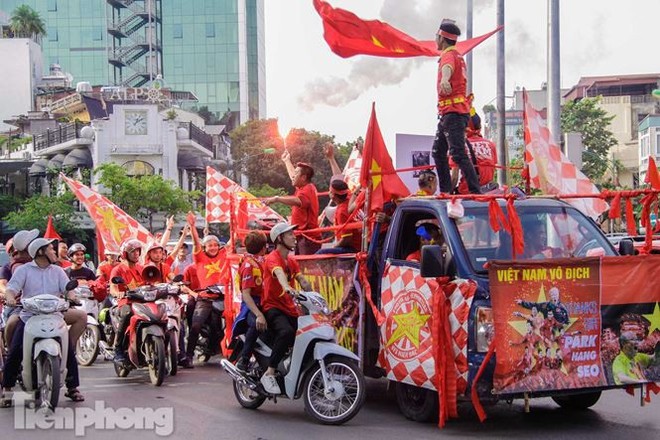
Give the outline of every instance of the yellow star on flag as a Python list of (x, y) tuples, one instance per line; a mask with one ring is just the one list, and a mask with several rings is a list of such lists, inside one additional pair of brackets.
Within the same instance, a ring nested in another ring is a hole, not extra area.
[[(381, 168), (377, 161), (373, 159), (372, 160), (371, 168), (372, 176), (372, 189), (376, 189), (381, 182), (382, 181)], [(372, 174), (375, 173), (377, 174)]]
[(209, 279), (212, 275), (217, 273), (221, 273), (220, 262), (219, 260), (212, 263), (208, 264), (203, 267), (207, 270), (206, 277), (206, 279)]
[(383, 44), (374, 36), (372, 34), (371, 39), (372, 37), (372, 43), (376, 46), (383, 48), (385, 48)]
[(420, 314), (417, 304), (414, 304), (412, 310), (407, 313), (396, 315), (393, 317), (397, 325), (396, 329), (387, 342), (388, 347), (398, 340), (404, 337), (408, 338), (413, 345), (417, 348), (419, 348), (420, 342), (420, 330), (426, 323), (431, 316), (427, 314)]
[(653, 333), (656, 330), (660, 330), (660, 306), (658, 302), (656, 302), (653, 313), (651, 314), (644, 314), (643, 316), (650, 321), (649, 334)]
[(120, 244), (122, 241), (122, 235), (120, 231), (127, 229), (127, 225), (117, 219), (115, 215), (116, 215), (113, 209), (109, 207), (105, 207), (101, 208), (97, 208), (96, 211), (97, 216), (101, 218), (102, 225), (97, 225), (97, 227), (103, 226), (108, 230), (115, 243)]

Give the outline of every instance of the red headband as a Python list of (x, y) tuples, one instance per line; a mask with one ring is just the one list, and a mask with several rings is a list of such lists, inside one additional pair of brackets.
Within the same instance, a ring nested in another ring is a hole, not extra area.
[(350, 191), (349, 189), (341, 190), (337, 190), (333, 188), (331, 188), (332, 193), (336, 195), (345, 195), (349, 193)]
[(441, 30), (439, 30), (438, 35), (439, 35), (450, 40), (455, 41), (458, 39), (459, 35), (453, 34), (447, 31)]

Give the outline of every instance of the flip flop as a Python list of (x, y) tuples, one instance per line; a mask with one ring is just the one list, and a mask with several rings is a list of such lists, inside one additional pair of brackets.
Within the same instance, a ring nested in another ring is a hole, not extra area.
[(13, 406), (13, 399), (12, 392), (6, 392), (1, 395), (0, 400), (0, 408), (9, 408)]
[(64, 395), (68, 398), (75, 402), (81, 402), (85, 400), (84, 396), (83, 396), (77, 388), (74, 388), (67, 390)]

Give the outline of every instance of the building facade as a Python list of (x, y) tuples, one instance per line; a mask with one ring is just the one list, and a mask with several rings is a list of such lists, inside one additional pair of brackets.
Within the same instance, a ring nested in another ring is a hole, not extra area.
[(640, 183), (645, 182), (650, 157), (654, 158), (656, 165), (660, 164), (660, 114), (649, 115), (642, 120), (639, 125), (639, 165), (638, 170)]
[[(58, 64), (78, 81), (87, 81), (94, 85), (113, 85), (135, 86), (140, 82), (125, 84), (128, 80), (143, 71), (155, 74), (162, 74), (168, 88), (193, 92), (199, 99), (198, 107), (206, 107), (229, 128), (253, 118), (266, 117), (265, 90), (265, 65), (264, 0), (0, 0), (0, 9), (10, 14), (18, 5), (26, 4), (38, 11), (46, 24), (47, 34), (43, 39), (43, 63)], [(144, 53), (138, 48), (151, 47), (151, 51)], [(136, 60), (129, 60), (138, 54)]]

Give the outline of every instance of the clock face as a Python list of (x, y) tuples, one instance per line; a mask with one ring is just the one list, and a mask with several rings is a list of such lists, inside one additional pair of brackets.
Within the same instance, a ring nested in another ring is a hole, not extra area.
[(125, 118), (125, 135), (147, 135), (147, 110), (127, 110), (124, 112)]

